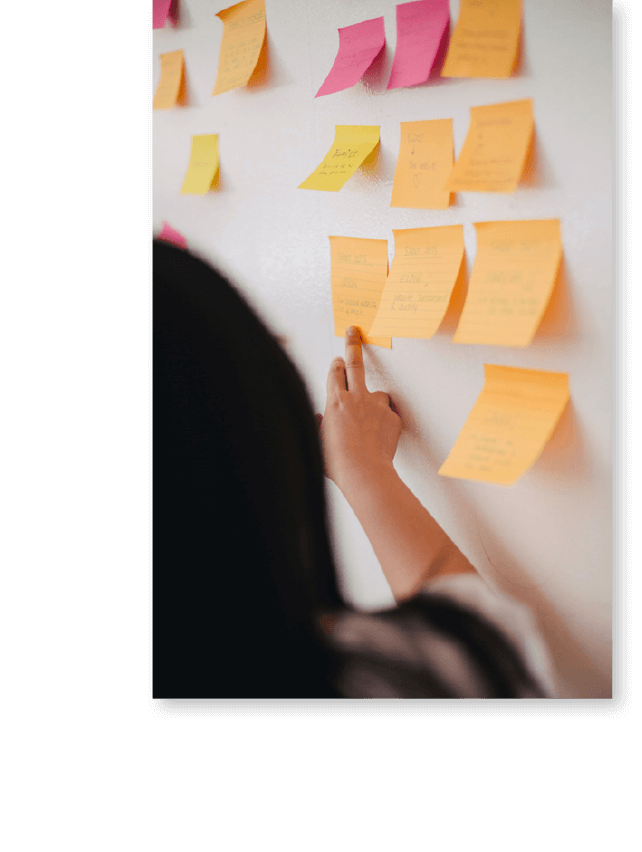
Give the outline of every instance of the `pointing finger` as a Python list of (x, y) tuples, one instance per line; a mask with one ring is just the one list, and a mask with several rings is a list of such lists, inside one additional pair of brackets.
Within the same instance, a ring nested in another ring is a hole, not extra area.
[(348, 391), (356, 393), (365, 393), (367, 390), (365, 382), (365, 371), (363, 362), (361, 333), (358, 327), (351, 326), (346, 330), (345, 347), (346, 356), (345, 365)]

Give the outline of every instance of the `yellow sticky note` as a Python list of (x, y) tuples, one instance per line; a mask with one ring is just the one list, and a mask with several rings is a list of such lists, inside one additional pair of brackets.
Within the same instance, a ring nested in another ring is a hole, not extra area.
[(204, 195), (216, 184), (219, 167), (218, 140), (218, 135), (208, 134), (210, 135), (192, 135), (192, 145), (189, 165), (180, 194), (193, 194)]
[(451, 477), (511, 485), (537, 460), (550, 437), (569, 398), (568, 374), (485, 364), (485, 384), (467, 419), (448, 457), (439, 470), (439, 474)]
[(245, 0), (216, 14), (224, 24), (217, 76), (212, 95), (217, 95), (238, 87), (246, 86), (256, 67), (266, 35), (266, 17), (264, 0)]
[(389, 337), (370, 337), (369, 331), (378, 309), (382, 292), (384, 288), (388, 271), (387, 240), (338, 237), (330, 236), (331, 256), (331, 277), (333, 308), (335, 324), (335, 335), (342, 336), (350, 325), (358, 326), (364, 338), (364, 342), (391, 348), (391, 341)]
[(450, 203), (450, 193), (443, 188), (453, 169), (453, 146), (452, 119), (441, 119), (401, 123), (401, 139), (399, 153), (394, 177), (391, 207), (398, 207), (432, 209), (446, 209)]
[(562, 256), (561, 230), (559, 219), (545, 220), (485, 222), (475, 224), (477, 236), (477, 253), (468, 288), (466, 300), (453, 342), (524, 347), (531, 343), (551, 295)]
[(394, 230), (395, 254), (377, 313), (369, 332), (374, 335), (388, 335), (395, 337), (429, 338), (433, 336), (444, 317), (464, 256), (463, 225), (412, 229)]
[(161, 76), (153, 100), (153, 109), (170, 109), (179, 101), (184, 85), (184, 70), (183, 49), (160, 55), (161, 65)]
[(442, 77), (481, 77), (504, 78), (511, 76), (516, 62), (521, 22), (521, 0), (461, 0), (458, 20), (450, 39), (448, 53), (441, 72)]
[(487, 192), (512, 192), (516, 189), (524, 168), (534, 129), (534, 118), (531, 98), (486, 106), (471, 107), (469, 129), (462, 149), (445, 187), (452, 192), (468, 191)]
[(334, 143), (317, 169), (297, 188), (331, 191), (338, 191), (373, 152), (378, 144), (380, 130), (379, 126), (356, 126), (336, 125)]

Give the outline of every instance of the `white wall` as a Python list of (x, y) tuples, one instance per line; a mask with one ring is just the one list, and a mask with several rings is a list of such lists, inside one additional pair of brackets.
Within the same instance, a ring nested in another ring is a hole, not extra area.
[[(611, 413), (612, 405), (611, 172), (611, 3), (606, 0), (524, 0), (522, 54), (517, 75), (505, 80), (441, 79), (410, 89), (385, 91), (396, 43), (395, 0), (266, 0), (269, 70), (265, 84), (212, 97), (223, 25), (214, 14), (230, 4), (224, 0), (180, 0), (179, 27), (153, 31), (154, 88), (159, 78), (159, 53), (184, 49), (189, 105), (153, 114), (154, 231), (166, 220), (185, 235), (190, 245), (229, 275), (278, 334), (287, 335), (289, 351), (306, 378), (318, 412), (324, 408), (326, 373), (332, 356), (342, 353), (342, 340), (334, 337), (331, 299), (329, 235), (387, 239), (392, 259), (392, 229), (463, 223), (469, 273), (476, 254), (473, 222), (506, 219), (560, 218), (565, 259), (550, 311), (533, 343), (525, 349), (452, 344), (452, 321), (430, 340), (393, 339), (392, 351), (368, 346), (365, 356), (369, 388), (387, 390), (400, 408), (405, 427), (396, 461), (399, 473), (483, 575), (532, 606), (555, 654), (562, 696), (609, 696), (611, 687)], [(389, 208), (402, 121), (453, 117), (456, 155), (468, 130), (469, 106), (533, 97), (536, 128), (534, 173), (513, 195), (460, 193), (446, 212)], [(538, 463), (512, 488), (445, 478), (436, 475), (481, 389), (484, 362), (569, 373), (572, 401)], [(375, 607), (393, 600), (367, 539), (339, 492), (329, 483), (336, 547), (346, 594), (361, 606)], [(356, 174), (337, 194), (295, 188), (318, 164), (333, 140), (334, 124), (378, 124), (381, 128), (381, 155), (373, 175)], [(337, 52), (339, 27), (384, 14), (387, 44), (384, 56), (355, 88), (314, 100)], [(220, 189), (203, 197), (179, 195), (194, 133), (219, 133)], [(451, 26), (456, 22), (459, 2), (451, 0)]]

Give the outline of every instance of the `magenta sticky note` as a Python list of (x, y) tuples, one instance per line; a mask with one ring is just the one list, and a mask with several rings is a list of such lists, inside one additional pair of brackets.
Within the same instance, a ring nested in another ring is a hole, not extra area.
[(384, 16), (368, 20), (346, 27), (338, 29), (339, 37), (339, 49), (332, 68), (315, 97), (329, 94), (349, 88), (357, 83), (385, 45)]
[(153, 5), (153, 28), (163, 28), (167, 18), (172, 0), (154, 0)]
[(412, 86), (425, 82), (429, 76), (445, 31), (450, 22), (449, 13), (449, 0), (413, 0), (396, 6), (397, 40), (391, 75), (387, 87), (389, 89)]
[(159, 239), (182, 248), (187, 248), (187, 241), (183, 235), (172, 227), (165, 221), (163, 221), (163, 226), (158, 238)]

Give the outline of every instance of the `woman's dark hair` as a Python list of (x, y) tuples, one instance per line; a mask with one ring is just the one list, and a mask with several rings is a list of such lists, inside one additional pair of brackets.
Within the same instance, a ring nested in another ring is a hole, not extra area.
[[(327, 529), (323, 466), (316, 422), (303, 381), (277, 341), (237, 291), (207, 263), (186, 251), (155, 240), (153, 246), (153, 391), (154, 395), (153, 462), (154, 466), (153, 697), (224, 698), (320, 698), (356, 694), (370, 697), (391, 694), (401, 697), (465, 697), (449, 680), (439, 676), (422, 653), (404, 662), (381, 651), (350, 651), (323, 637), (317, 625), (321, 615), (349, 610), (339, 593)], [(378, 617), (390, 620), (408, 632), (434, 630), (464, 649), (485, 685), (487, 697), (518, 697), (542, 694), (517, 654), (496, 628), (477, 615), (435, 595), (422, 595)], [(359, 683), (375, 684), (361, 693)]]

